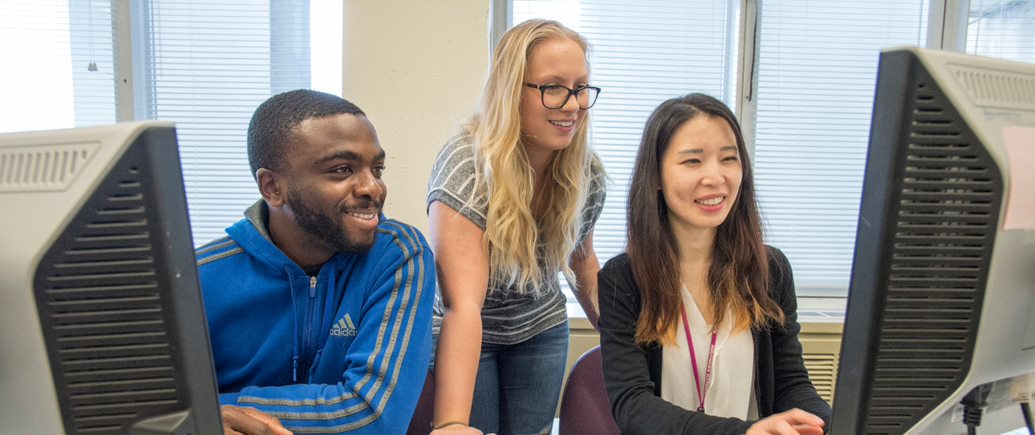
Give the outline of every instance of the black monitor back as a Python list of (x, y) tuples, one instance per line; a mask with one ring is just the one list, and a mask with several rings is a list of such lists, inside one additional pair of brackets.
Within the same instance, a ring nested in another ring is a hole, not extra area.
[[(27, 299), (4, 294), (3, 300), (36, 308), (21, 311), (20, 325), (38, 325), (38, 331), (23, 331), (17, 339), (4, 337), (4, 376), (30, 377), (49, 372), (49, 380), (35, 379), (43, 399), (39, 409), (4, 417), (4, 425), (15, 432), (42, 433), (58, 418), (65, 433), (194, 434), (222, 433), (212, 358), (197, 277), (175, 131), (169, 123), (150, 123), (0, 137), (1, 175), (6, 175), (7, 196), (21, 196), (46, 203), (38, 209), (4, 210), (5, 231), (51, 233), (37, 246), (22, 246), (16, 262), (31, 270), (2, 291), (29, 293)], [(40, 336), (49, 369), (31, 373), (17, 369), (40, 348), (32, 339)], [(56, 223), (34, 214), (63, 204), (68, 215)], [(9, 404), (19, 393), (17, 387), (5, 387), (0, 392)], [(33, 219), (42, 225), (33, 229)]]

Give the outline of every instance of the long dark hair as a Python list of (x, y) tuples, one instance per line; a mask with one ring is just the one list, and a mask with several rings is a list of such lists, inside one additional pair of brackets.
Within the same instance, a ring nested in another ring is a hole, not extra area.
[(677, 129), (686, 122), (700, 115), (717, 117), (726, 121), (735, 135), (743, 172), (739, 193), (727, 218), (717, 229), (708, 279), (712, 297), (712, 316), (719, 325), (731, 311), (736, 328), (762, 329), (770, 320), (783, 324), (784, 313), (768, 294), (769, 280), (769, 267), (767, 250), (763, 243), (761, 220), (756, 201), (751, 164), (739, 124), (731, 110), (722, 102), (710, 96), (695, 93), (665, 101), (654, 110), (646, 124), (637, 156), (628, 199), (627, 252), (636, 284), (641, 291), (642, 307), (636, 330), (636, 340), (640, 343), (673, 343), (682, 300), (677, 242), (673, 233), (662, 193), (660, 163)]

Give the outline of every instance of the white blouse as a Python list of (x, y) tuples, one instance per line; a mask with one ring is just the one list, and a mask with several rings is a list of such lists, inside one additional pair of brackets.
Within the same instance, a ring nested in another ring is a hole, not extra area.
[[(733, 322), (732, 316), (728, 315), (722, 325), (718, 328), (712, 366), (711, 376), (705, 395), (705, 413), (709, 415), (754, 420), (758, 418), (757, 404), (754, 395), (754, 340), (749, 328), (733, 334), (732, 330)], [(697, 410), (699, 403), (687, 341), (681, 319), (677, 329), (675, 345), (665, 345), (663, 350), (661, 398), (687, 410)], [(684, 286), (681, 292), (695, 351), (700, 382), (703, 389), (711, 339), (711, 327), (706, 322), (693, 298)]]

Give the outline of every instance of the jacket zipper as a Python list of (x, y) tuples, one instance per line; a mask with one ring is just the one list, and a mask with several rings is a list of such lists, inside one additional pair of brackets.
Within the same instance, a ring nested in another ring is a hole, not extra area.
[(311, 337), (312, 331), (313, 313), (315, 305), (315, 300), (317, 284), (317, 276), (311, 276), (308, 296), (307, 311), (304, 326), (303, 346), (302, 353), (305, 357), (303, 360), (304, 364), (301, 373), (308, 378), (309, 368), (312, 363), (308, 357), (311, 353), (312, 341)]

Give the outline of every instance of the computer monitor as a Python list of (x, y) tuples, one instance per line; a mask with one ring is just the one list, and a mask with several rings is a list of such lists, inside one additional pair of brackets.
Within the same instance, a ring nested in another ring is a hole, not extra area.
[[(975, 387), (1035, 371), (1035, 176), (1035, 66), (962, 54), (903, 47), (881, 52), (858, 229), (831, 424), (833, 434), (967, 433), (958, 413), (960, 400)], [(994, 418), (987, 416), (981, 427), (997, 433), (1024, 425), (1019, 407), (1010, 407)]]
[(175, 132), (172, 123), (146, 122), (100, 127), (0, 135), (0, 307), (0, 432), (34, 434), (222, 434), (213, 364), (196, 271)]

